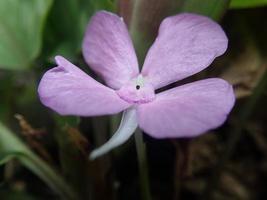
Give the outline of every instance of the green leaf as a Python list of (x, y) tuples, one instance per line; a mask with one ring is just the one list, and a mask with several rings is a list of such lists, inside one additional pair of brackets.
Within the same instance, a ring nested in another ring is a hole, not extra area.
[(95, 1), (91, 0), (56, 0), (52, 8), (48, 19), (48, 23), (45, 36), (45, 50), (46, 56), (50, 58), (55, 56), (59, 54), (65, 56), (70, 59), (74, 59), (80, 51), (85, 30), (90, 18), (96, 10), (103, 9), (110, 10), (110, 11), (114, 9), (114, 3), (109, 0), (99, 0)]
[(76, 194), (74, 193), (72, 189), (63, 179), (60, 175), (36, 155), (9, 130), (0, 122), (0, 164), (3, 164), (7, 162), (11, 159), (15, 158), (18, 160), (26, 167), (34, 173), (45, 182), (56, 192), (64, 199), (70, 200), (74, 200), (78, 199)]
[(231, 8), (248, 8), (252, 7), (265, 6), (267, 5), (267, 0), (231, 0), (230, 7)]
[(100, 10), (105, 10), (113, 12), (112, 11), (114, 12), (116, 3), (116, 0), (93, 0), (92, 3), (94, 7), (94, 9), (95, 11)]
[(8, 69), (24, 69), (30, 66), (32, 62), (38, 55), (40, 51), (42, 42), (42, 31), (47, 14), (50, 6), (53, 0), (1, 0), (0, 3), (0, 67)]
[(191, 12), (200, 14), (208, 16), (214, 19), (215, 20), (219, 20), (225, 12), (227, 9), (230, 2), (230, 0), (185, 0), (183, 5), (180, 10), (180, 12)]
[(73, 126), (74, 127), (78, 126), (80, 122), (80, 118), (76, 116), (61, 116), (57, 114), (54, 114), (53, 116), (55, 121), (59, 127)]

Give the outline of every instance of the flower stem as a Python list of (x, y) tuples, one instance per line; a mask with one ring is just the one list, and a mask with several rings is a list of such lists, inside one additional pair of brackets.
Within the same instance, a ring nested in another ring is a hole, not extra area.
[(135, 139), (137, 154), (139, 168), (140, 178), (140, 183), (142, 199), (145, 200), (151, 200), (151, 197), (149, 183), (148, 169), (146, 151), (146, 146), (144, 142), (143, 141), (143, 136), (141, 130), (138, 128), (135, 133)]

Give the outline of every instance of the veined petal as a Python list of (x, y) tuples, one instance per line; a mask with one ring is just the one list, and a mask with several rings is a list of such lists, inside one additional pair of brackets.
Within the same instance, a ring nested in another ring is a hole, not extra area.
[(55, 59), (58, 66), (47, 71), (42, 78), (39, 85), (38, 90), (39, 95), (40, 99), (43, 104), (57, 112), (62, 115), (94, 116), (118, 113), (130, 106), (127, 102), (123, 101), (116, 93), (115, 91), (101, 84), (93, 79), (78, 68), (74, 65), (61, 56), (57, 56)]
[(137, 123), (136, 110), (134, 107), (132, 107), (124, 111), (120, 125), (118, 129), (111, 138), (108, 142), (96, 149), (90, 154), (90, 159), (93, 160), (98, 157), (104, 154), (105, 154), (114, 148), (126, 142), (134, 132), (136, 129), (138, 125)]
[(139, 73), (138, 64), (135, 52), (126, 26), (122, 18), (112, 13), (104, 11), (98, 12), (92, 17), (87, 29), (83, 43), (83, 54), (86, 61), (90, 67), (104, 79), (107, 85), (115, 89), (118, 89)]
[(222, 55), (227, 49), (228, 40), (223, 30), (218, 24), (207, 17), (195, 14), (190, 14), (186, 13), (166, 18), (162, 23), (161, 23), (158, 36), (147, 54), (142, 71), (142, 75), (147, 78), (151, 82), (155, 89), (157, 89), (176, 81), (183, 79), (200, 71), (209, 66), (216, 57)]
[(191, 137), (200, 135), (211, 129), (216, 128), (224, 123), (235, 102), (235, 98), (232, 86), (222, 79), (215, 78), (211, 78), (183, 85), (158, 94), (154, 101), (146, 104), (139, 105), (137, 109), (138, 122), (141, 129), (151, 136), (157, 138)]

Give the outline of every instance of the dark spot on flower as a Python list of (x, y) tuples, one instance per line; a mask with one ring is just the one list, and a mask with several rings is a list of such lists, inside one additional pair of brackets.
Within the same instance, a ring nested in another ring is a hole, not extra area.
[(140, 85), (136, 85), (136, 89), (139, 90), (140, 89)]

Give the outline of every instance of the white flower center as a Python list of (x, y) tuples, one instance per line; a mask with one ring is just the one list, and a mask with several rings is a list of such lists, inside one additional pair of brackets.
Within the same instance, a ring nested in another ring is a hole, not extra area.
[(117, 94), (124, 100), (130, 103), (138, 104), (147, 103), (153, 101), (155, 97), (155, 94), (154, 89), (151, 84), (148, 83), (144, 77), (140, 74), (138, 76), (130, 81), (125, 85), (117, 91)]

